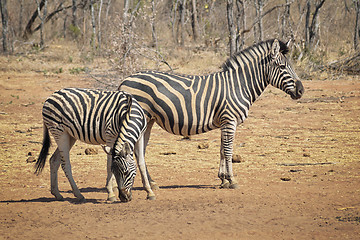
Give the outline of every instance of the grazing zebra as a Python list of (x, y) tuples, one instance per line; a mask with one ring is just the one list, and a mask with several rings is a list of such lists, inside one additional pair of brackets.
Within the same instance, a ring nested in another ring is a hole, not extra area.
[[(75, 196), (79, 201), (85, 200), (77, 187), (73, 179), (69, 157), (69, 152), (76, 141), (77, 140), (90, 144), (100, 145), (107, 144), (103, 147), (107, 155), (107, 176), (106, 185), (108, 193), (108, 200), (113, 201), (116, 199), (114, 191), (117, 185), (113, 184), (113, 171), (118, 187), (120, 201), (131, 201), (131, 188), (133, 184), (136, 173), (136, 165), (133, 159), (133, 151), (137, 143), (142, 147), (144, 129), (145, 131), (147, 124), (144, 113), (137, 101), (129, 94), (119, 91), (101, 91), (85, 89), (71, 88), (67, 88), (58, 91), (51, 95), (45, 102), (42, 111), (44, 126), (44, 132), (43, 145), (38, 159), (35, 165), (35, 173), (38, 174), (43, 170), (46, 160), (50, 145), (50, 140), (49, 131), (53, 136), (57, 144), (57, 148), (50, 159), (51, 183), (51, 192), (58, 201), (64, 199), (59, 192), (58, 185), (58, 178), (57, 174), (60, 163), (69, 181)], [(145, 169), (145, 164), (143, 156), (139, 155), (137, 158), (140, 169)], [(154, 196), (148, 182), (149, 190), (148, 199)], [(145, 184), (148, 178), (144, 177)]]
[(238, 184), (233, 175), (232, 166), (233, 143), (236, 127), (246, 119), (250, 106), (270, 84), (282, 90), (290, 95), (292, 99), (300, 99), (304, 92), (303, 85), (294, 71), (285, 55), (288, 51), (288, 46), (283, 42), (273, 39), (255, 45), (234, 55), (223, 64), (223, 70), (219, 72), (205, 76), (194, 76), (152, 71), (141, 72), (130, 76), (121, 83), (118, 89), (131, 93), (141, 106), (147, 116), (148, 125), (144, 135), (145, 139), (144, 148), (137, 150), (144, 152), (150, 136), (150, 132), (154, 122), (158, 123), (162, 128), (171, 133), (186, 136), (202, 133), (221, 127), (221, 156), (218, 177), (222, 180), (221, 187), (226, 188), (238, 188)]

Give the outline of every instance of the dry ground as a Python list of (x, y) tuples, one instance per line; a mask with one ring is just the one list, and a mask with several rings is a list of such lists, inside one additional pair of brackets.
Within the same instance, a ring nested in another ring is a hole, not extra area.
[[(49, 163), (40, 177), (33, 174), (33, 163), (27, 163), (29, 152), (36, 158), (41, 148), (42, 134), (41, 108), (45, 98), (54, 91), (63, 87), (94, 87), (94, 81), (86, 75), (72, 75), (68, 73), (68, 67), (62, 64), (65, 73), (55, 73), (59, 66), (49, 66), (50, 71), (37, 72), (49, 64), (46, 58), (41, 61), (30, 58), (13, 57), (0, 59), (0, 233), (2, 239), (169, 239), (359, 239), (360, 230), (360, 77), (342, 76), (336, 77), (323, 73), (313, 74), (312, 78), (303, 81), (306, 91), (302, 100), (294, 101), (277, 89), (270, 87), (250, 110), (250, 117), (238, 128), (235, 145), (235, 154), (240, 156), (242, 162), (234, 164), (234, 172), (239, 182), (240, 190), (220, 190), (217, 175), (219, 158), (220, 132), (214, 131), (185, 140), (178, 136), (171, 135), (156, 126), (151, 137), (146, 158), (150, 172), (160, 186), (155, 202), (146, 200), (146, 193), (141, 188), (140, 174), (136, 179), (132, 202), (108, 204), (105, 200), (106, 156), (98, 146), (99, 155), (84, 155), (85, 144), (77, 143), (70, 154), (74, 178), (87, 200), (83, 205), (75, 203), (69, 183), (60, 169), (59, 186), (66, 201), (56, 202), (50, 192)], [(210, 145), (205, 150), (197, 147), (202, 143)], [(51, 152), (56, 148), (52, 145)]]

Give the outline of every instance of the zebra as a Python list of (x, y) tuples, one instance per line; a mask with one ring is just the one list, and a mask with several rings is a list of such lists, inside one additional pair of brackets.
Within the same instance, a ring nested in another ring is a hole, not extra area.
[[(54, 138), (57, 144), (57, 148), (50, 159), (51, 192), (57, 200), (62, 200), (63, 198), (58, 189), (58, 178), (57, 174), (60, 163), (65, 174), (72, 188), (73, 193), (78, 201), (85, 201), (84, 197), (80, 192), (72, 176), (69, 153), (72, 147), (77, 140), (90, 144), (101, 145), (107, 154), (107, 173), (106, 186), (108, 193), (108, 200), (112, 202), (116, 200), (115, 192), (118, 191), (120, 200), (126, 202), (132, 199), (131, 191), (136, 173), (136, 165), (133, 159), (133, 152), (136, 144), (141, 144), (143, 141), (143, 134), (147, 126), (147, 122), (143, 111), (139, 104), (130, 94), (119, 91), (104, 91), (76, 88), (66, 88), (53, 93), (45, 102), (42, 109), (43, 121), (43, 145), (39, 156), (35, 165), (35, 174), (40, 174), (44, 168), (50, 145), (50, 132)], [(138, 154), (137, 160), (140, 169), (144, 169), (145, 165), (144, 158)], [(148, 198), (156, 196), (150, 191)], [(113, 183), (116, 180), (117, 185)]]
[[(268, 85), (272, 85), (282, 90), (296, 100), (304, 94), (304, 88), (296, 73), (292, 68), (286, 56), (289, 50), (287, 43), (275, 39), (271, 39), (252, 46), (230, 57), (223, 65), (221, 71), (205, 76), (196, 76), (154, 71), (145, 71), (133, 74), (125, 79), (120, 85), (118, 89), (131, 93), (141, 106), (146, 114), (148, 125), (144, 135), (144, 147), (137, 150), (145, 152), (152, 126), (155, 122), (168, 132), (177, 135), (188, 136), (207, 132), (214, 129), (221, 128), (220, 161), (218, 175), (221, 181), (220, 188), (239, 188), (238, 183), (234, 177), (232, 169), (233, 142), (237, 125), (241, 124), (247, 117), (250, 107), (265, 89)], [(149, 176), (149, 180), (153, 188), (157, 188), (157, 184)]]

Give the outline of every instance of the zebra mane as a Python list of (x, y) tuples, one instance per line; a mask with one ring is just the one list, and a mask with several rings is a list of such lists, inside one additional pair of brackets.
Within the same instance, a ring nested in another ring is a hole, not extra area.
[[(257, 44), (251, 46), (241, 51), (236, 53), (225, 61), (226, 62), (222, 65), (222, 69), (225, 71), (229, 70), (230, 69), (234, 69), (238, 68), (238, 56), (243, 55), (244, 55), (254, 49), (258, 49), (260, 48), (265, 49), (268, 53), (275, 39), (269, 39), (271, 40), (264, 41)], [(287, 45), (283, 42), (279, 40), (280, 50), (280, 52), (284, 55), (288, 53), (289, 51), (289, 49)]]

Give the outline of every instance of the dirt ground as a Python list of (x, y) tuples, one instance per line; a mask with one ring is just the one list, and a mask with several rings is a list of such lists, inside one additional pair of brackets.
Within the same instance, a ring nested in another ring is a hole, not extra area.
[[(69, 184), (61, 169), (59, 175), (59, 187), (66, 200), (57, 202), (50, 193), (49, 163), (41, 175), (34, 175), (34, 163), (27, 163), (37, 157), (41, 148), (42, 134), (41, 108), (44, 101), (52, 92), (63, 87), (94, 87), (95, 81), (86, 74), (78, 75), (68, 73), (64, 66), (64, 72), (23, 70), (19, 65), (26, 65), (31, 59), (9, 58), (1, 57), (0, 65), (0, 239), (188, 239), (360, 239), (360, 78), (356, 76), (340, 76), (323, 73), (314, 73), (310, 78), (302, 80), (307, 92), (301, 100), (294, 101), (277, 89), (269, 87), (259, 100), (252, 106), (249, 117), (244, 124), (238, 127), (234, 150), (241, 163), (234, 163), (234, 172), (241, 188), (236, 190), (220, 189), (217, 176), (220, 153), (220, 134), (218, 130), (192, 137), (188, 140), (167, 133), (156, 126), (153, 131), (147, 151), (146, 159), (150, 173), (161, 188), (155, 192), (157, 200), (153, 201), (146, 200), (146, 192), (142, 189), (140, 174), (136, 177), (132, 201), (128, 203), (117, 202), (110, 204), (105, 201), (106, 157), (99, 146), (91, 146), (98, 150), (98, 155), (85, 155), (85, 149), (90, 146), (78, 142), (70, 152), (74, 178), (87, 201), (81, 204), (76, 203)], [(199, 150), (201, 144), (209, 146)], [(51, 154), (56, 148), (52, 145)]]

